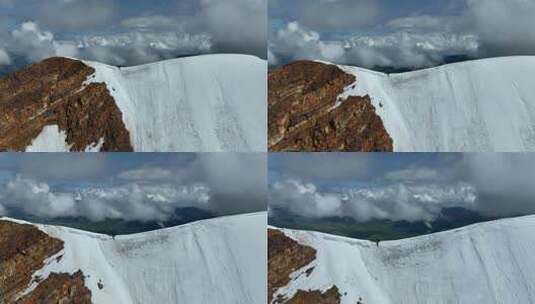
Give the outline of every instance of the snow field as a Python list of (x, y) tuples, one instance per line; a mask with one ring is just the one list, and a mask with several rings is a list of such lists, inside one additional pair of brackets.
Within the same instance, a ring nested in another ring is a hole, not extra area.
[[(64, 240), (64, 250), (48, 260), (44, 268), (33, 274), (44, 279), (52, 272), (71, 273), (82, 270), (86, 278), (86, 286), (91, 290), (93, 302), (106, 304), (123, 303), (244, 303), (265, 303), (267, 270), (265, 264), (267, 257), (267, 237), (265, 231), (267, 216), (264, 212), (211, 219), (151, 232), (115, 237), (90, 233), (70, 228), (42, 225), (34, 225), (51, 236)], [(102, 290), (97, 287), (98, 281), (104, 285)], [(31, 291), (36, 285), (32, 285), (27, 292)], [(59, 262), (55, 259), (62, 256)]]
[(123, 115), (123, 120), (130, 133), (131, 141), (135, 151), (146, 152), (265, 152), (267, 148), (267, 62), (256, 57), (247, 55), (207, 55), (183, 58), (126, 68), (119, 68), (94, 62), (84, 62), (96, 70), (95, 74), (89, 77), (87, 82), (105, 82)]
[(535, 298), (535, 264), (532, 259), (535, 248), (535, 215), (478, 224), (450, 231), (398, 241), (381, 242), (378, 248), (373, 242), (352, 239), (319, 233), (282, 229), (287, 235), (305, 245), (311, 246), (317, 250), (317, 259), (311, 266), (315, 267), (309, 278), (302, 274), (308, 267), (302, 269), (293, 274), (295, 280), (278, 293), (293, 296), (298, 289), (324, 291), (335, 285), (341, 290), (343, 304), (354, 304), (361, 296), (365, 303), (489, 303), (532, 303)]
[(398, 152), (514, 152), (535, 151), (535, 85), (532, 75), (535, 70), (535, 56), (518, 56), (487, 59), (457, 63), (419, 71), (389, 75), (360, 68), (347, 66), (338, 66), (344, 71), (356, 76), (355, 88), (351, 84), (340, 97), (369, 95), (388, 132), (394, 140), (394, 150)]

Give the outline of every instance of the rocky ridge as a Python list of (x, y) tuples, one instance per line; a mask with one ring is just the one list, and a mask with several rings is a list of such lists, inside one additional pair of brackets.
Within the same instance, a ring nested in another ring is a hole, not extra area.
[[(5, 304), (13, 303), (22, 304), (47, 303), (78, 304), (91, 303), (91, 292), (85, 285), (83, 272), (79, 271), (75, 274), (53, 273), (45, 279), (32, 276), (35, 272), (44, 267), (46, 260), (55, 257), (63, 248), (63, 241), (50, 237), (32, 225), (22, 224), (0, 220), (0, 303)], [(28, 288), (35, 284), (35, 288)], [(61, 255), (57, 259), (62, 259)]]
[(291, 274), (298, 270), (306, 268), (305, 275), (309, 276), (314, 271), (314, 267), (309, 265), (316, 259), (316, 250), (311, 247), (302, 245), (287, 236), (281, 231), (273, 229), (268, 229), (268, 303), (279, 304), (303, 304), (307, 303), (328, 304), (335, 304), (340, 303), (340, 294), (336, 285), (324, 292), (317, 290), (299, 290), (292, 298), (288, 299), (281, 296), (274, 297), (278, 289), (288, 285), (292, 279)]
[(270, 71), (268, 78), (268, 143), (270, 151), (352, 151), (356, 152), (393, 151), (393, 140), (385, 129), (382, 120), (377, 114), (369, 96), (360, 97), (352, 96), (342, 101), (339, 96), (347, 86), (355, 86), (358, 81), (353, 75), (346, 73), (336, 66), (313, 61), (298, 61)]
[(101, 151), (132, 151), (129, 134), (122, 120), (122, 114), (104, 83), (96, 83), (86, 84), (87, 80), (94, 74), (95, 70), (80, 61), (66, 58), (49, 58), (39, 63), (31, 65), (0, 80), (0, 151), (24, 151), (43, 130), (47, 126), (57, 125), (59, 129), (66, 134), (66, 146), (70, 147), (70, 151), (83, 151), (102, 142)]

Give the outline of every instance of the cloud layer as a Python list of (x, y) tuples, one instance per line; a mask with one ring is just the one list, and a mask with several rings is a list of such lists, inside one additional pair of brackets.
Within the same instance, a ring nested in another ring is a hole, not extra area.
[(360, 222), (365, 222), (374, 219), (400, 221), (431, 221), (438, 217), (444, 208), (461, 207), (472, 210), (475, 208), (475, 202), (477, 197), (475, 188), (471, 185), (463, 183), (451, 185), (443, 185), (433, 184), (417, 185), (401, 183), (365, 188), (345, 189), (338, 192), (330, 191), (319, 191), (316, 186), (310, 183), (306, 184), (296, 180), (288, 180), (281, 182), (276, 182), (270, 190), (270, 208), (284, 208), (293, 213), (312, 218), (335, 217), (350, 217)]
[(145, 221), (149, 220), (164, 221), (169, 219), (173, 216), (176, 209), (182, 207), (193, 207), (209, 211), (210, 189), (205, 185), (190, 186), (180, 186), (168, 184), (160, 185), (149, 185), (138, 183), (125, 184), (111, 187), (94, 188), (94, 187), (82, 189), (75, 191), (53, 191), (47, 183), (25, 178), (19, 175), (15, 180), (9, 182), (1, 188), (0, 205), (0, 210), (7, 210), (11, 209), (20, 210), (25, 214), (45, 218), (68, 217), (83, 217), (93, 221), (100, 221), (108, 219), (120, 219), (128, 221), (137, 220)]
[(264, 155), (250, 154), (238, 155), (224, 153), (220, 154), (177, 154), (161, 155), (157, 154), (137, 155), (124, 154), (116, 155), (87, 155), (73, 156), (44, 154), (26, 155), (10, 155), (0, 158), (0, 216), (17, 216), (23, 214), (45, 218), (68, 217), (82, 217), (94, 221), (109, 219), (117, 219), (147, 221), (163, 221), (171, 219), (179, 208), (192, 207), (220, 215), (254, 212), (266, 210), (266, 163)]
[[(499, 217), (535, 214), (535, 178), (532, 173), (535, 169), (533, 158), (530, 154), (480, 154), (456, 154), (452, 160), (449, 155), (443, 154), (400, 156), (366, 156), (370, 165), (361, 172), (355, 171), (353, 178), (342, 172), (338, 177), (316, 177), (303, 171), (286, 170), (281, 166), (270, 166), (270, 170), (278, 173), (270, 172), (269, 203), (271, 215), (276, 215), (277, 210), (285, 210), (302, 216), (314, 218), (335, 217), (350, 217), (360, 222), (364, 222), (374, 219), (387, 219), (397, 221), (431, 221), (439, 217), (444, 209), (458, 207), (473, 211), (486, 216)], [(364, 155), (352, 154), (355, 163), (362, 163)], [(306, 156), (311, 163), (316, 156)], [(428, 161), (429, 156), (435, 157), (432, 162)], [(275, 163), (282, 162), (276, 158)]]
[(298, 22), (289, 22), (286, 27), (279, 30), (273, 34), (269, 44), (270, 50), (270, 64), (275, 65), (286, 62), (301, 59), (329, 61), (339, 63), (356, 64), (360, 66), (369, 68), (380, 67), (394, 67), (398, 68), (413, 67), (423, 67), (437, 65), (444, 61), (444, 56), (462, 54), (474, 57), (479, 53), (478, 37), (472, 34), (464, 33), (452, 33), (428, 32), (401, 30), (378, 36), (358, 36), (347, 38), (343, 40), (333, 40), (323, 39), (319, 33), (302, 27)]
[(5, 15), (0, 12), (0, 65), (8, 65), (13, 63), (13, 57), (30, 63), (52, 56), (67, 56), (124, 66), (134, 65), (187, 55), (230, 52), (252, 54), (266, 59), (266, 19), (267, 3), (262, 0), (192, 0), (172, 2), (148, 10), (143, 2), (88, 0), (49, 0), (24, 2), (4, 1), (0, 2), (0, 11), (6, 11)]
[(490, 56), (518, 54), (527, 54), (531, 55), (535, 54), (535, 32), (532, 30), (535, 25), (535, 21), (533, 17), (535, 13), (535, 2), (527, 0), (511, 0), (507, 1), (495, 0), (467, 0), (469, 10), (466, 18), (469, 20), (470, 24), (481, 39), (481, 47), (484, 54)]
[(46, 31), (42, 31), (37, 23), (33, 22), (25, 22), (11, 32), (7, 44), (7, 48), (8, 52), (24, 57), (31, 62), (38, 61), (45, 58), (53, 56), (77, 57), (79, 50), (74, 43), (64, 42), (56, 40), (53, 33)]
[[(386, 67), (397, 68), (421, 68), (443, 64), (449, 57), (460, 56), (472, 58), (519, 55), (535, 55), (535, 34), (531, 30), (534, 26), (535, 2), (523, 0), (502, 1), (498, 0), (451, 0), (440, 10), (430, 13), (415, 13), (393, 16), (385, 13), (397, 8), (400, 4), (362, 0), (353, 1), (337, 0), (315, 0), (307, 2), (306, 10), (313, 13), (303, 13), (303, 10), (288, 10), (288, 7), (298, 8), (304, 5), (301, 0), (293, 4), (275, 2), (281, 10), (285, 9), (291, 13), (272, 16), (273, 27), (270, 36), (269, 44), (270, 64), (277, 65), (300, 59), (318, 59), (370, 68)], [(453, 6), (460, 7), (453, 11), (447, 8)], [(333, 13), (324, 8), (329, 5)]]

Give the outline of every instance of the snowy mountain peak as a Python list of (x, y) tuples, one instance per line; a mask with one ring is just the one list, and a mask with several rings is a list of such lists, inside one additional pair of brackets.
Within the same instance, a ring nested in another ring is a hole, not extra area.
[(95, 73), (88, 77), (87, 83), (106, 83), (123, 116), (126, 127), (131, 133), (130, 139), (136, 151), (216, 152), (221, 151), (266, 151), (266, 81), (267, 63), (251, 55), (227, 55), (207, 55), (181, 58), (133, 67), (121, 68), (113, 67), (93, 62), (85, 62), (95, 69)]
[(351, 96), (369, 96), (388, 133), (394, 139), (394, 151), (403, 152), (520, 152), (535, 151), (535, 91), (530, 76), (535, 69), (535, 56), (518, 56), (476, 60), (450, 64), (418, 71), (389, 75), (351, 66), (337, 66), (344, 71), (356, 77), (356, 82), (347, 87), (339, 97), (343, 100)]
[(518, 56), (466, 61), (407, 73), (387, 74), (357, 67), (337, 65), (318, 61), (297, 61), (269, 72), (269, 148), (273, 151), (346, 151), (443, 152), (518, 152), (535, 151), (535, 90), (531, 79), (535, 66), (535, 56)]
[[(39, 291), (40, 284), (50, 282), (49, 278), (55, 279), (60, 273), (70, 277), (69, 282), (82, 282), (89, 292), (92, 303), (189, 303), (262, 303), (266, 296), (266, 271), (263, 263), (258, 263), (266, 253), (266, 243), (265, 234), (266, 212), (223, 217), (145, 233), (113, 237), (57, 226), (24, 224), (24, 222), (7, 219), (0, 220), (0, 229), (11, 231), (25, 227), (34, 234), (57, 241), (62, 246), (50, 251), (44, 258), (41, 267), (35, 266), (24, 288), (19, 288), (19, 294), (30, 294), (34, 291)], [(43, 251), (30, 246), (27, 251), (33, 250)], [(4, 240), (0, 236), (0, 245)]]
[(0, 80), (0, 111), (5, 117), (0, 124), (0, 150), (46, 152), (83, 151), (92, 152), (102, 151), (179, 152), (216, 152), (220, 151), (261, 152), (266, 150), (266, 83), (267, 63), (259, 58), (247, 55), (222, 54), (187, 57), (131, 67), (119, 68), (99, 63), (65, 58), (51, 58), (30, 66)]
[(354, 304), (360, 299), (364, 303), (528, 303), (535, 295), (535, 267), (531, 257), (535, 244), (533, 233), (535, 226), (535, 215), (478, 224), (453, 230), (404, 240), (380, 242), (378, 245), (372, 242), (312, 232), (281, 229), (285, 236), (308, 248), (316, 250), (316, 258), (309, 264), (292, 272), (289, 283), (276, 291), (273, 298), (289, 299), (303, 295), (305, 291), (328, 295), (336, 291), (338, 295), (332, 295), (333, 302), (324, 303), (343, 303)]

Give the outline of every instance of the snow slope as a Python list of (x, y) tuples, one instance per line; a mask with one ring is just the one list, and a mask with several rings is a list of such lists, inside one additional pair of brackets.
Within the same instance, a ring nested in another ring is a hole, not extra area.
[(372, 102), (383, 121), (386, 129), (394, 141), (394, 150), (401, 152), (506, 152), (535, 151), (535, 83), (533, 76), (535, 72), (535, 56), (525, 57), (504, 57), (457, 63), (419, 71), (389, 75), (360, 68), (347, 66), (338, 66), (343, 70), (356, 76), (356, 87), (348, 86), (341, 97), (370, 95)]
[[(31, 145), (26, 148), (25, 152), (70, 152), (70, 146), (66, 143), (67, 137), (64, 131), (60, 130), (57, 125), (53, 125), (49, 126), (45, 126), (40, 134), (32, 141)], [(104, 138), (101, 138), (98, 143), (91, 145), (86, 147), (85, 152), (100, 152), (102, 146), (104, 142)]]
[[(535, 216), (522, 217), (478, 224), (450, 231), (403, 240), (383, 242), (377, 247), (375, 243), (313, 232), (283, 230), (285, 234), (303, 244), (314, 247), (317, 251), (317, 258), (311, 265), (293, 273), (294, 281), (278, 292), (292, 296), (298, 289), (327, 290), (334, 285), (338, 286), (342, 295), (342, 304), (355, 304), (360, 296), (364, 303), (384, 304), (389, 303), (395, 304), (482, 303), (535, 303), (535, 297)], [(311, 266), (316, 266), (309, 277), (301, 274)]]
[(45, 126), (40, 134), (32, 141), (31, 145), (26, 148), (26, 152), (38, 152), (42, 151), (53, 152), (69, 152), (70, 148), (66, 142), (67, 137), (65, 132), (61, 131), (57, 125), (53, 125), (51, 126)]
[[(256, 213), (210, 219), (172, 228), (132, 235), (118, 236), (113, 239), (109, 236), (90, 233), (78, 230), (55, 226), (35, 225), (50, 236), (64, 240), (64, 250), (57, 255), (47, 260), (46, 266), (33, 275), (45, 278), (52, 272), (64, 272), (73, 273), (81, 269), (86, 277), (86, 286), (91, 290), (93, 302), (101, 304), (112, 303), (238, 303), (265, 303), (266, 295), (266, 269), (265, 265), (267, 246), (265, 229), (266, 225), (266, 213)], [(105, 287), (101, 290), (96, 286), (100, 280)], [(64, 255), (58, 263), (55, 257)], [(30, 286), (27, 292), (31, 291), (36, 286)]]
[(94, 62), (83, 62), (96, 70), (95, 74), (89, 77), (87, 83), (96, 82), (105, 82), (123, 115), (123, 120), (130, 133), (131, 141), (135, 151), (146, 152), (208, 152), (229, 151), (248, 152), (266, 152), (267, 116), (267, 62), (254, 56), (224, 54), (226, 55), (207, 55), (183, 58), (126, 68), (119, 68)]

